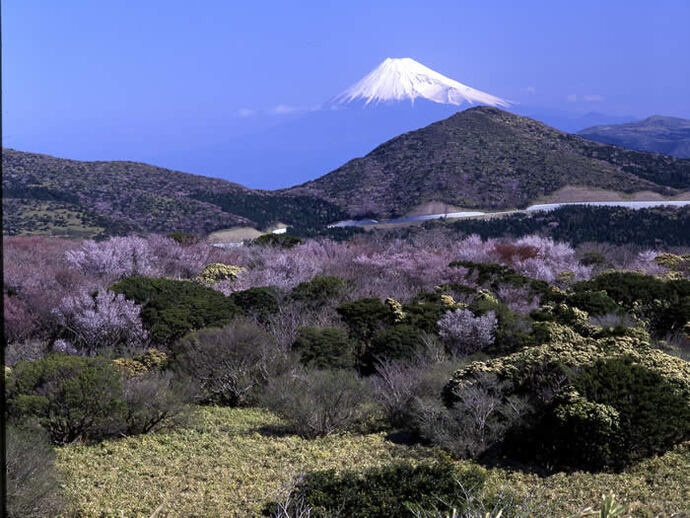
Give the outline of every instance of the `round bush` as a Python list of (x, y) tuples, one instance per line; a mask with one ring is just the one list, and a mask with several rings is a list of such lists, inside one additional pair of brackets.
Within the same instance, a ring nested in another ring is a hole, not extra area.
[(141, 317), (144, 323), (150, 330), (150, 335), (156, 343), (169, 344), (190, 331), (207, 327), (226, 325), (240, 311), (230, 298), (208, 287), (192, 281), (142, 277), (129, 277), (111, 286), (111, 290), (124, 296), (142, 306)]
[(344, 329), (335, 327), (323, 327), (309, 326), (299, 328), (297, 337), (292, 349), (299, 353), (301, 363), (307, 366), (317, 368), (352, 368), (355, 364), (355, 345)]

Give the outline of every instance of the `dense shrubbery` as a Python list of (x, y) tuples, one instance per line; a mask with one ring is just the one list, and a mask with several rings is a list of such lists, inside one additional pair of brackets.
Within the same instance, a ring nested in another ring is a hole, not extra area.
[[(361, 235), (347, 244), (309, 240), (290, 248), (255, 246), (219, 249), (157, 237), (48, 245), (23, 239), (11, 246), (4, 293), (8, 360), (14, 368), (8, 377), (8, 415), (14, 424), (31, 417), (48, 429), (56, 443), (148, 432), (180, 421), (187, 401), (234, 406), (263, 405), (279, 415), (290, 430), (304, 437), (377, 429), (400, 433), (408, 440), (435, 444), (459, 457), (527, 462), (537, 469), (615, 469), (667, 449), (688, 437), (688, 363), (660, 351), (679, 353), (690, 343), (690, 287), (682, 251), (672, 254), (587, 245), (579, 250), (535, 236), (516, 241), (482, 240), (473, 235), (458, 242), (439, 232), (405, 242)], [(80, 356), (42, 355), (53, 348)], [(603, 267), (637, 269), (641, 272), (603, 271)], [(153, 277), (124, 277), (141, 272)]]
[(291, 295), (293, 299), (313, 308), (317, 308), (343, 297), (348, 288), (348, 283), (344, 280), (338, 277), (321, 275), (317, 275), (312, 280), (300, 283), (292, 290)]
[(457, 231), (469, 234), (478, 234), (485, 238), (508, 237), (515, 237), (537, 233), (542, 233), (556, 240), (568, 242), (574, 246), (584, 242), (603, 242), (617, 244), (635, 244), (641, 246), (690, 246), (690, 237), (685, 230), (690, 226), (690, 211), (689, 207), (677, 208), (654, 208), (634, 210), (621, 207), (565, 206), (552, 211), (527, 214), (517, 214), (501, 218), (459, 220), (453, 223), (453, 228)]
[[(473, 364), (457, 372), (444, 390), (447, 405), (452, 409), (463, 403), (472, 392), (483, 386), (487, 375), (496, 376), (499, 384), (487, 393), (501, 403), (520, 397), (531, 406), (534, 416), (528, 420), (533, 424), (526, 429), (521, 423), (523, 415), (520, 411), (511, 418), (505, 416), (498, 421), (499, 432), (498, 440), (510, 437), (509, 445), (514, 454), (524, 448), (524, 454), (550, 466), (598, 469), (605, 467), (620, 467), (652, 452), (664, 451), (677, 442), (690, 437), (687, 417), (690, 410), (690, 366), (685, 362), (650, 348), (644, 333), (634, 332), (629, 336), (596, 338), (585, 338), (562, 324), (540, 323), (540, 334), (548, 342), (499, 359)], [(573, 431), (585, 429), (575, 443), (566, 441)], [(582, 446), (590, 440), (589, 449)], [(547, 452), (541, 457), (539, 451)]]
[(435, 462), (428, 462), (415, 465), (409, 462), (398, 462), (386, 466), (371, 468), (363, 472), (347, 471), (338, 474), (335, 470), (309, 473), (290, 494), (290, 502), (281, 509), (279, 504), (270, 504), (264, 514), (273, 515), (280, 510), (292, 517), (297, 508), (309, 509), (310, 515), (322, 517), (335, 515), (367, 518), (412, 517), (415, 510), (437, 510), (444, 513), (455, 508), (462, 509), (467, 496), (465, 492), (478, 492), (486, 479), (486, 473), (480, 468), (457, 470), (450, 461), (442, 459)]
[(110, 436), (144, 433), (166, 424), (184, 412), (186, 400), (185, 388), (174, 380), (169, 373), (160, 373), (154, 369), (133, 375), (116, 363), (100, 358), (89, 358), (55, 353), (32, 362), (20, 362), (13, 369), (7, 381), (7, 405), (9, 417), (14, 423), (34, 418), (49, 434), (55, 444), (66, 444), (78, 439), (95, 440)]
[(114, 284), (110, 289), (141, 305), (141, 316), (154, 342), (168, 344), (190, 331), (211, 326), (220, 326), (228, 323), (240, 310), (229, 298), (211, 288), (189, 281), (182, 281), (159, 278), (131, 277)]
[(330, 368), (353, 368), (356, 364), (356, 345), (349, 337), (344, 329), (337, 327), (323, 327), (310, 326), (299, 328), (297, 338), (292, 348), (299, 354), (301, 363), (307, 366), (319, 369)]
[(230, 299), (243, 311), (246, 316), (256, 319), (261, 322), (265, 322), (269, 319), (270, 315), (275, 314), (279, 309), (280, 298), (277, 289), (270, 287), (255, 287), (244, 290), (235, 292), (230, 295)]
[(256, 398), (258, 389), (275, 376), (277, 367), (285, 360), (282, 353), (274, 346), (272, 337), (252, 322), (235, 321), (225, 327), (204, 329), (189, 334), (176, 343), (173, 347), (176, 362), (184, 373), (194, 382), (198, 384), (201, 391), (201, 400), (209, 403), (235, 406), (248, 404)]
[(661, 337), (677, 332), (690, 320), (690, 280), (666, 280), (636, 272), (606, 272), (590, 280), (578, 283), (573, 286), (574, 296), (589, 292), (604, 291), (609, 298), (634, 315), (649, 322), (650, 331)]

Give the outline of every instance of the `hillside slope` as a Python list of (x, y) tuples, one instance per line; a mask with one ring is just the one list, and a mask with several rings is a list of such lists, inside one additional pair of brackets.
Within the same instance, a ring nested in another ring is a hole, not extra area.
[(528, 118), (515, 115), (493, 107), (478, 107), (466, 110), (421, 129), (401, 135), (383, 144), (364, 157), (355, 159), (323, 177), (283, 191), (288, 193), (319, 196), (341, 207), (354, 217), (362, 216), (393, 217), (402, 215), (424, 202), (437, 201), (461, 207), (491, 209), (522, 207), (567, 185), (583, 186), (624, 192), (651, 191), (671, 196), (690, 187), (690, 160), (682, 160), (666, 156), (638, 152), (592, 142), (581, 137), (564, 133)]
[(581, 136), (602, 143), (611, 144), (642, 151), (661, 153), (683, 158), (690, 158), (690, 120), (678, 118), (655, 115), (640, 121), (622, 124), (593, 126), (577, 133)]
[(146, 232), (164, 233), (182, 231), (203, 234), (238, 225), (247, 225), (261, 228), (278, 221), (289, 223), (334, 221), (344, 214), (329, 203), (318, 199), (253, 190), (225, 180), (188, 174), (140, 163), (115, 161), (107, 162), (84, 162), (6, 149), (2, 151), (3, 177), (3, 233), (8, 234), (36, 234), (81, 237)]

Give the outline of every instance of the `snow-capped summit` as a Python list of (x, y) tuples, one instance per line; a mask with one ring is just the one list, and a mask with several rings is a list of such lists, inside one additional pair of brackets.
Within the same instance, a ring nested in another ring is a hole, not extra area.
[(460, 105), (464, 102), (507, 107), (511, 103), (500, 98), (472, 88), (445, 76), (433, 70), (410, 58), (387, 58), (376, 68), (358, 82), (340, 94), (334, 99), (335, 103), (344, 104), (358, 100), (365, 100), (365, 104), (392, 101), (409, 100), (413, 103), (416, 98), (421, 98), (441, 104)]

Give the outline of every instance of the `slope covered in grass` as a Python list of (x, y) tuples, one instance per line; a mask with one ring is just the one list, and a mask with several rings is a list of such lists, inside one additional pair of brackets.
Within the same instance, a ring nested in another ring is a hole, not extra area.
[[(149, 516), (158, 508), (163, 516), (257, 516), (267, 502), (284, 497), (292, 482), (300, 473), (329, 469), (363, 469), (397, 460), (419, 460), (431, 458), (435, 454), (432, 449), (419, 446), (409, 447), (390, 442), (381, 434), (333, 436), (309, 441), (284, 432), (279, 419), (264, 410), (200, 407), (188, 426), (172, 431), (108, 441), (95, 445), (74, 444), (58, 449), (58, 466), (65, 478), (65, 491), (68, 502), (64, 514), (71, 516)], [(543, 478), (536, 475), (492, 469), (489, 476), (489, 490), (504, 494), (511, 493), (516, 500), (526, 500), (528, 507), (538, 513), (568, 515), (599, 502), (602, 494), (612, 491), (629, 506), (633, 516), (649, 517), (686, 511), (690, 495), (690, 445), (685, 444), (661, 457), (650, 459), (635, 465), (622, 474), (576, 472), (571, 474), (560, 473)]]

